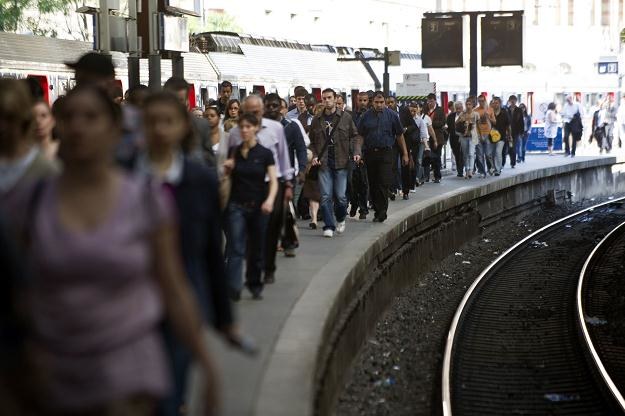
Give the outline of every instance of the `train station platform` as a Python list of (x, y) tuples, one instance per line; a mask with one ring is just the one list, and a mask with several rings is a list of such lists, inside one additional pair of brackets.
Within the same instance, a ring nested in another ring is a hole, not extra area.
[[(394, 295), (411, 280), (470, 239), (478, 235), (483, 227), (501, 218), (534, 208), (550, 198), (587, 198), (625, 191), (625, 159), (616, 156), (566, 158), (562, 156), (528, 155), (527, 162), (510, 169), (508, 165), (499, 177), (465, 179), (447, 175), (440, 184), (428, 183), (411, 193), (409, 201), (397, 200), (389, 203), (389, 217), (385, 223), (372, 223), (373, 214), (365, 221), (348, 218), (346, 232), (331, 239), (323, 238), (321, 230), (308, 230), (308, 221), (300, 221), (300, 247), (295, 258), (286, 258), (279, 254), (276, 283), (265, 287), (263, 301), (254, 301), (246, 293), (236, 306), (243, 331), (254, 338), (262, 350), (256, 357), (249, 357), (230, 349), (211, 334), (211, 343), (222, 378), (223, 415), (294, 415), (329, 414), (338, 387), (342, 386), (344, 373), (361, 344)], [(199, 383), (192, 383), (190, 410), (194, 415), (195, 399)], [(419, 263), (415, 263), (416, 244), (420, 252)]]

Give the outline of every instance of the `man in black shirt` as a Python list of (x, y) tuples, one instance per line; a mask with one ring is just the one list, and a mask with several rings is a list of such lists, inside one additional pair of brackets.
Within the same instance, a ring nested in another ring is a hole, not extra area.
[(495, 122), (493, 127), (498, 131), (501, 136), (499, 140), (494, 141), (492, 133), (487, 143), (488, 145), (488, 155), (491, 167), (494, 171), (495, 176), (499, 176), (501, 174), (502, 164), (502, 154), (504, 146), (508, 146), (511, 139), (511, 134), (510, 123), (507, 111), (503, 110), (501, 107), (501, 99), (498, 97), (494, 97), (491, 104), (494, 112)]
[[(369, 197), (368, 188), (369, 188), (366, 168), (364, 160), (361, 159), (359, 162), (352, 161), (350, 180), (348, 183), (348, 195), (350, 203), (350, 217), (355, 217), (356, 213), (359, 212), (359, 219), (364, 220), (368, 214), (368, 203)], [(369, 108), (370, 103), (368, 94), (365, 92), (358, 93), (358, 111), (353, 113), (353, 118), (354, 122), (357, 127), (361, 118)]]
[(219, 98), (217, 102), (217, 106), (220, 114), (225, 114), (227, 107), (228, 103), (230, 100), (232, 94), (233, 88), (232, 84), (228, 81), (223, 81), (220, 85), (220, 93)]
[[(517, 157), (516, 151), (517, 143), (521, 138), (521, 136), (524, 132), (524, 119), (522, 110), (517, 105), (517, 98), (514, 94), (509, 97), (508, 108), (508, 114), (510, 122), (511, 134), (511, 145), (508, 145), (508, 154), (510, 157), (510, 163), (512, 168), (515, 168)], [(502, 166), (505, 166), (506, 157), (504, 152)]]

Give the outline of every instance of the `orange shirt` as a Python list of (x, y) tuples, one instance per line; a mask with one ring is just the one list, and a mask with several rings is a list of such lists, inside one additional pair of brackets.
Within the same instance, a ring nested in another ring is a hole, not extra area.
[(491, 107), (484, 108), (478, 107), (474, 110), (478, 113), (479, 117), (478, 127), (478, 131), (480, 135), (485, 135), (490, 133), (491, 128), (491, 124), (489, 116), (493, 115), (493, 111)]

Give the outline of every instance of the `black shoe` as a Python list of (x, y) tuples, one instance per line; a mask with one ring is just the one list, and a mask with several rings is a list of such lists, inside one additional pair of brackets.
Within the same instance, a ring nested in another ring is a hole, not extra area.
[(390, 196), (389, 195), (391, 201), (395, 201), (396, 197), (395, 193), (391, 193)]
[(367, 214), (361, 213), (359, 216), (359, 220), (366, 220), (367, 216)]
[(292, 248), (288, 248), (284, 249), (284, 251), (285, 257), (292, 258), (296, 257), (296, 254), (295, 249), (293, 246)]
[(252, 299), (255, 300), (261, 300), (263, 299), (261, 291), (252, 291)]
[(304, 220), (310, 220), (311, 218), (312, 217), (308, 214), (301, 216), (301, 219)]
[(271, 284), (275, 283), (275, 272), (265, 272), (264, 281), (265, 284)]
[(309, 224), (309, 228), (315, 230), (317, 229), (317, 224), (312, 222)]
[(386, 217), (381, 218), (376, 216), (375, 218), (374, 216), (373, 222), (383, 223), (386, 219)]
[(357, 213), (357, 209), (352, 209), (354, 208), (350, 209), (349, 215), (351, 218), (355, 217)]
[(456, 175), (456, 176), (460, 178), (464, 178), (464, 175), (460, 173)]
[(407, 194), (403, 194), (403, 200), (409, 200), (409, 195)]
[(440, 179), (436, 179), (435, 178), (434, 183), (439, 183), (442, 181)]

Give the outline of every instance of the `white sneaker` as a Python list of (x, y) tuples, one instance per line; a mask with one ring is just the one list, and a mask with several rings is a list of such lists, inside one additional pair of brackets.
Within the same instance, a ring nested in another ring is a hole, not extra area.
[(345, 230), (346, 225), (345, 221), (341, 221), (343, 222), (338, 222), (337, 225), (336, 230), (338, 234), (342, 234)]
[(327, 229), (323, 231), (323, 236), (327, 238), (332, 238), (334, 234), (333, 230), (329, 229)]

